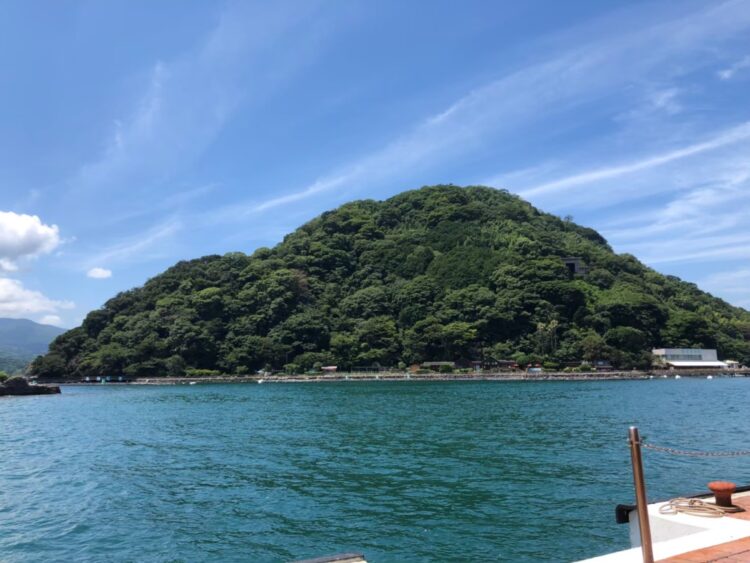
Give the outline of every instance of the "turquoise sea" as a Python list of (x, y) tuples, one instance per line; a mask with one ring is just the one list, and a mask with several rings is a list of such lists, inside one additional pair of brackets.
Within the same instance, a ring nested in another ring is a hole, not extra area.
[[(65, 387), (61, 396), (0, 398), (0, 562), (42, 561), (173, 562), (228, 561), (279, 562), (345, 551), (362, 551), (370, 562), (457, 561), (570, 561), (627, 547), (627, 528), (614, 523), (614, 505), (633, 501), (627, 437), (627, 426), (637, 423), (648, 442), (695, 449), (750, 449), (750, 379), (682, 380), (599, 382), (392, 382), (308, 384)], [(709, 480), (721, 478), (750, 483), (749, 458), (682, 458), (646, 451), (645, 468), (651, 500), (702, 491)]]

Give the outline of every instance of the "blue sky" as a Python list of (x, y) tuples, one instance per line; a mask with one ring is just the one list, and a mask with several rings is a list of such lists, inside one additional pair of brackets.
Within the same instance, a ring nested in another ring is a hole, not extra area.
[(483, 184), (506, 188), (546, 210), (600, 230), (618, 252), (630, 252), (659, 271), (680, 276), (739, 306), (750, 305), (750, 0), (658, 2), (396, 2), (191, 2), (162, 0), (52, 3), (2, 2), (0, 14), (0, 316), (24, 317), (70, 328), (119, 291), (140, 285), (178, 260), (273, 245), (288, 232), (323, 211), (355, 198), (385, 198), (402, 191), (434, 183)]

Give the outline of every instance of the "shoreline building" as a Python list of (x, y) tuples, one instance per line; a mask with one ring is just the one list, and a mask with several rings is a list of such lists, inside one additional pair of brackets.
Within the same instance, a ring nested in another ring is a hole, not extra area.
[(716, 349), (692, 349), (662, 348), (652, 350), (655, 360), (655, 364), (673, 369), (725, 369), (728, 367), (727, 363), (718, 360)]

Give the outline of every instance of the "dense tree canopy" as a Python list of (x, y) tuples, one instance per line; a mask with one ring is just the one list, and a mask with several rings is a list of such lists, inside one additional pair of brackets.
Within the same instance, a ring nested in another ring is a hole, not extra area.
[[(538, 210), (505, 191), (481, 187), (434, 186), (401, 194), (383, 202), (367, 200), (346, 204), (303, 225), (273, 249), (261, 248), (252, 255), (233, 253), (181, 262), (137, 289), (121, 293), (87, 316), (82, 325), (56, 338), (47, 355), (36, 359), (32, 370), (42, 378), (124, 374), (132, 376), (180, 375), (195, 369), (244, 374), (260, 369), (304, 370), (330, 362), (344, 368), (441, 360), (508, 359), (557, 363), (605, 359), (623, 368), (648, 366), (650, 347), (717, 347), (721, 356), (750, 363), (750, 313), (700, 291), (695, 285), (652, 271), (630, 255), (616, 255), (597, 232)], [(574, 276), (562, 260), (569, 256), (581, 257), (589, 272)]]

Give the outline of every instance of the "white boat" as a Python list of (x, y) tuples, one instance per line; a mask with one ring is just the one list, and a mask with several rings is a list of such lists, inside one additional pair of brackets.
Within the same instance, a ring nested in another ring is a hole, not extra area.
[(704, 456), (733, 456), (750, 455), (750, 451), (714, 452), (676, 449), (644, 443), (636, 427), (630, 427), (629, 439), (636, 503), (632, 505), (618, 505), (615, 510), (616, 522), (620, 524), (629, 524), (630, 549), (620, 551), (584, 560), (578, 563), (651, 563), (655, 561), (675, 563), (705, 563), (723, 561), (750, 561), (750, 486), (738, 487), (733, 483), (725, 481), (715, 481), (708, 483), (709, 493), (675, 498), (665, 501), (648, 503), (641, 451), (646, 448), (673, 455)]
[(675, 379), (681, 379), (681, 376), (679, 375), (675, 375)]
[(705, 378), (709, 380), (713, 379), (713, 376), (712, 375), (709, 375)]
[[(750, 552), (746, 551), (750, 541), (750, 520), (746, 519), (747, 512), (729, 513), (719, 516), (709, 516), (680, 512), (674, 513), (669, 506), (670, 501), (652, 503), (647, 506), (653, 547), (654, 560), (679, 561), (688, 561), (698, 563), (707, 563), (711, 561), (749, 561)], [(636, 507), (629, 505), (619, 505), (616, 511), (617, 523), (629, 523), (630, 549), (588, 559), (584, 563), (639, 563), (643, 561), (643, 554), (640, 545), (640, 533)], [(750, 487), (741, 487), (732, 497), (732, 504), (750, 511)], [(713, 494), (709, 494), (683, 499), (692, 502), (699, 506), (715, 506)], [(733, 548), (737, 552), (732, 559), (729, 553)]]
[(265, 380), (263, 379), (259, 379), (258, 382), (258, 384), (260, 384), (264, 383)]

